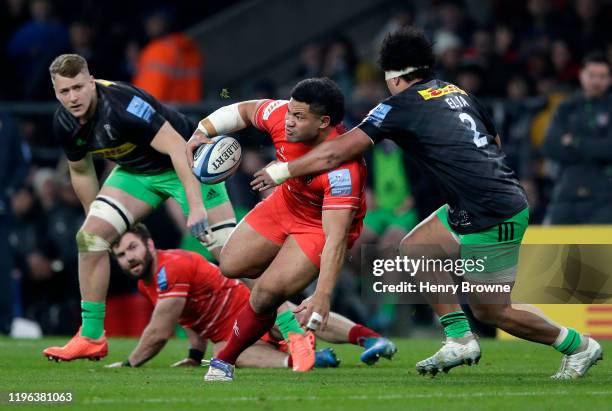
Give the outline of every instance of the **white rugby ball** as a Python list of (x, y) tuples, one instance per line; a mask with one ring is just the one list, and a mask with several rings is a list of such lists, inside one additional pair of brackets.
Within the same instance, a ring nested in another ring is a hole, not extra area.
[(208, 184), (215, 184), (225, 180), (232, 175), (239, 167), (241, 160), (241, 146), (237, 140), (229, 136), (222, 135), (212, 138), (213, 143), (200, 145), (194, 155), (194, 161), (192, 171), (197, 178), (203, 183)]

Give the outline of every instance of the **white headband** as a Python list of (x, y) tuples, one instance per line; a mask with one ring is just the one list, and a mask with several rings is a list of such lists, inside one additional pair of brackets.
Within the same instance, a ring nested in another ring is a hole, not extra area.
[(385, 71), (385, 80), (387, 80), (411, 73), (420, 69), (423, 69), (428, 67), (429, 66), (425, 66), (421, 67), (408, 67), (404, 69), (396, 71)]

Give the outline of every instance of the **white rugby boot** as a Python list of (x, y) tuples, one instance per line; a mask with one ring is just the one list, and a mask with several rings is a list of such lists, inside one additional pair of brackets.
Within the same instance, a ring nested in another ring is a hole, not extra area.
[(591, 366), (595, 365), (598, 361), (603, 359), (603, 352), (602, 348), (598, 342), (590, 337), (584, 335), (583, 338), (587, 338), (587, 346), (583, 351), (569, 355), (565, 355), (562, 360), (561, 366), (558, 372), (551, 377), (552, 379), (563, 380), (577, 379), (583, 377), (587, 372)]
[(225, 362), (216, 358), (212, 358), (210, 362), (208, 371), (204, 377), (204, 381), (233, 381), (234, 377), (234, 365)]
[(476, 335), (468, 331), (464, 337), (458, 338), (447, 338), (443, 343), (443, 347), (432, 356), (417, 363), (416, 366), (417, 371), (422, 375), (430, 374), (434, 376), (441, 371), (446, 373), (453, 368), (465, 364), (469, 366), (473, 364), (478, 364), (481, 357), (481, 350)]

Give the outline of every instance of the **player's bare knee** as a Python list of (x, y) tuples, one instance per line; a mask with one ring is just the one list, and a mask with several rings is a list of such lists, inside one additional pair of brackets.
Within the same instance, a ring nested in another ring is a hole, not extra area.
[(485, 324), (495, 326), (502, 320), (504, 313), (504, 306), (492, 304), (482, 304), (484, 305), (471, 306), (472, 312), (475, 318), (479, 321)]
[(250, 304), (254, 311), (260, 314), (264, 314), (276, 311), (276, 310), (282, 303), (285, 299), (283, 295), (280, 295), (279, 291), (274, 289), (273, 287), (262, 286), (258, 282), (251, 293), (250, 300)]
[(259, 277), (264, 270), (264, 267), (255, 267), (247, 263), (245, 263), (244, 258), (240, 258), (236, 256), (229, 256), (222, 252), (220, 257), (219, 268), (224, 276), (231, 279), (238, 279), (243, 278), (254, 279)]

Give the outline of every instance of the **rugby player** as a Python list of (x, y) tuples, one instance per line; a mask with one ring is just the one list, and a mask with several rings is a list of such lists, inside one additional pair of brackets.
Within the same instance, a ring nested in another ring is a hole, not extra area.
[[(223, 183), (209, 186), (201, 185), (192, 174), (185, 156), (185, 143), (196, 124), (183, 115), (160, 103), (144, 91), (128, 84), (94, 79), (84, 58), (74, 54), (63, 54), (54, 59), (49, 69), (56, 96), (61, 105), (54, 114), (53, 129), (68, 158), (72, 185), (88, 217), (76, 235), (79, 255), (79, 280), (82, 303), (82, 325), (78, 333), (63, 347), (49, 347), (42, 352), (51, 359), (67, 361), (80, 358), (98, 359), (106, 356), (108, 348), (103, 329), (106, 296), (110, 274), (109, 259), (110, 244), (132, 224), (146, 216), (169, 197), (173, 197), (180, 205), (187, 218), (187, 225), (193, 235), (205, 244), (214, 256), (218, 256), (222, 246), (236, 222), (233, 210)], [(92, 160), (95, 155), (114, 161), (117, 165), (100, 189)]]
[[(130, 277), (138, 280), (139, 290), (155, 307), (150, 321), (143, 333), (137, 346), (126, 361), (111, 364), (106, 367), (128, 366), (133, 367), (140, 366), (157, 354), (172, 335), (177, 321), (185, 328), (190, 342), (188, 357), (173, 366), (200, 365), (209, 339), (214, 344), (213, 351), (215, 356), (229, 339), (238, 313), (248, 302), (250, 293), (247, 287), (237, 280), (224, 277), (217, 266), (210, 263), (200, 254), (182, 250), (157, 250), (149, 232), (144, 224), (136, 223), (112, 246), (113, 254), (123, 271)], [(277, 337), (277, 333), (269, 332), (264, 339), (259, 340), (240, 354), (236, 363), (240, 367), (280, 368), (293, 366), (293, 358), (281, 348), (285, 346)], [(317, 337), (329, 342), (362, 345), (369, 339), (378, 340), (380, 335), (335, 313), (331, 313), (327, 328), (317, 332)], [(339, 363), (331, 348), (317, 351), (315, 367), (336, 367)], [(371, 358), (369, 354), (361, 356)]]
[[(339, 165), (328, 172), (289, 180), (253, 209), (237, 227), (222, 250), (220, 264), (221, 272), (228, 278), (242, 277), (258, 278), (252, 290), (249, 302), (237, 317), (235, 332), (226, 345), (211, 361), (205, 380), (233, 380), (234, 365), (240, 353), (260, 338), (273, 325), (277, 309), (287, 298), (301, 291), (319, 275), (315, 293), (298, 307), (297, 311), (304, 311), (302, 323), (325, 328), (330, 308), (330, 299), (344, 260), (346, 249), (350, 248), (361, 232), (365, 206), (364, 190), (366, 169), (362, 158), (358, 157)], [(333, 139), (342, 132), (341, 121), (344, 115), (344, 97), (336, 84), (329, 79), (314, 78), (300, 81), (291, 92), (291, 100), (254, 100), (223, 107), (201, 121), (188, 146), (188, 158), (192, 159), (193, 149), (215, 135), (228, 133), (252, 125), (272, 136), (278, 161), (287, 161), (301, 156), (323, 141)], [(395, 346), (384, 338), (364, 340), (371, 341), (372, 364), (381, 356), (391, 358), (396, 350)], [(305, 361), (299, 368), (305, 371), (313, 366)]]
[[(264, 190), (288, 179), (325, 172), (362, 153), (374, 144), (388, 138), (408, 152), (419, 166), (439, 185), (448, 202), (411, 231), (401, 242), (400, 251), (408, 256), (414, 246), (437, 243), (443, 251), (424, 257), (445, 258), (449, 256), (474, 257), (487, 257), (484, 273), (468, 272), (465, 277), (472, 282), (514, 284), (519, 247), (528, 224), (529, 217), (527, 199), (512, 170), (505, 164), (500, 139), (488, 114), (475, 98), (456, 86), (433, 77), (435, 60), (430, 44), (421, 32), (412, 27), (388, 34), (381, 47), (379, 62), (385, 73), (386, 84), (392, 96), (375, 107), (357, 127), (337, 138), (323, 143), (299, 159), (273, 164), (258, 172), (252, 184), (254, 189)], [(475, 295), (469, 304), (477, 319), (523, 339), (549, 345), (565, 355), (560, 370), (552, 377), (556, 379), (573, 379), (583, 376), (602, 356), (601, 346), (593, 339), (572, 329), (551, 323), (537, 313), (513, 307), (508, 293), (500, 304), (482, 304)], [(480, 347), (459, 304), (434, 304), (447, 338), (444, 346), (432, 357), (417, 363), (417, 370), (423, 374), (446, 371), (458, 365), (476, 363), (480, 357)]]

